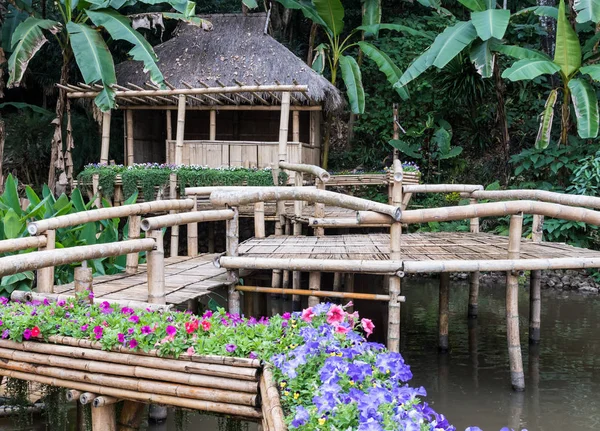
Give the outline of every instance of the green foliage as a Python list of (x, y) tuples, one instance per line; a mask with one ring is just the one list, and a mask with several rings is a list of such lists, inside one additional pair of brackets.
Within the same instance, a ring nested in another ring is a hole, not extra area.
[(32, 426), (32, 414), (25, 409), (31, 405), (29, 401), (29, 384), (26, 380), (22, 380), (13, 378), (6, 378), (6, 384), (5, 395), (7, 399), (7, 405), (16, 407), (16, 414), (14, 417), (14, 421), (19, 428), (24, 428)]
[(571, 178), (571, 185), (567, 188), (567, 192), (575, 194), (594, 196), (598, 196), (600, 193), (600, 154), (596, 153), (578, 161), (578, 162), (573, 171)]
[(66, 389), (60, 387), (49, 385), (42, 385), (42, 391), (44, 398), (44, 415), (46, 419), (46, 423), (51, 430), (65, 430), (68, 423), (67, 415), (68, 411), (68, 403), (66, 397)]

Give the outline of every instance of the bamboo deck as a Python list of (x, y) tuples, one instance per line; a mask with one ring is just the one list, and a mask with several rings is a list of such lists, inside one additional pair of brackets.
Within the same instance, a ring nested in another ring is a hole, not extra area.
[[(170, 304), (180, 304), (190, 299), (194, 299), (207, 294), (217, 288), (230, 285), (226, 278), (226, 270), (216, 268), (213, 263), (214, 254), (204, 254), (194, 257), (181, 256), (165, 258), (165, 280), (166, 302)], [(123, 273), (112, 275), (94, 277), (93, 286), (95, 298), (147, 301), (148, 291), (146, 265), (141, 263), (136, 274), (131, 275)], [(74, 287), (72, 283), (54, 286), (54, 293), (63, 294), (74, 294)]]
[[(390, 251), (390, 234), (311, 236), (272, 236), (262, 239), (252, 238), (239, 245), (239, 257), (249, 257), (299, 259), (306, 258), (317, 259), (382, 260), (388, 260)], [(401, 250), (402, 260), (408, 261), (447, 260), (475, 260), (482, 259), (495, 260), (508, 258), (508, 237), (482, 233), (420, 233), (401, 235)], [(563, 243), (545, 242), (535, 243), (528, 239), (522, 239), (520, 259), (542, 259), (576, 257), (600, 257), (600, 252), (571, 246)]]

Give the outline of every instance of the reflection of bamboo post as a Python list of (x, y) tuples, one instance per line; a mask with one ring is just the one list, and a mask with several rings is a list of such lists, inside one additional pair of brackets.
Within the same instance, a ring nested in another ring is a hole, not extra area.
[[(128, 240), (139, 239), (140, 237), (141, 216), (137, 215), (129, 216), (128, 227)], [(127, 255), (126, 264), (126, 274), (136, 274), (138, 267), (138, 262), (139, 260), (138, 253), (131, 253)]]
[[(519, 330), (518, 293), (518, 274), (508, 270), (506, 278), (506, 302), (507, 334), (511, 381), (513, 389), (521, 392), (525, 387)], [(512, 215), (510, 219), (509, 232), (508, 259), (519, 259), (522, 228), (523, 214)]]
[[(540, 341), (541, 311), (541, 271), (537, 270), (533, 270), (530, 274), (530, 299), (529, 322), (529, 339), (530, 343), (536, 343)], [(539, 243), (543, 240), (543, 229), (544, 217), (539, 215), (533, 215), (532, 240)]]
[[(470, 273), (469, 278), (470, 289), (469, 293), (468, 314), (468, 318), (477, 318), (478, 314), (478, 305), (479, 285), (480, 273), (481, 272), (478, 271)], [(479, 218), (472, 218), (470, 221), (470, 233), (479, 233)], [(470, 204), (477, 204), (477, 199), (470, 199)]]
[(127, 158), (126, 162), (127, 166), (133, 166), (134, 162), (134, 139), (133, 116), (133, 111), (128, 109), (126, 112), (126, 119), (127, 125), (126, 123), (127, 137)]
[(439, 338), (439, 350), (443, 352), (447, 352), (449, 345), (449, 281), (450, 283), (449, 273), (440, 273), (439, 296), (439, 318), (438, 322)]
[(104, 164), (108, 164), (109, 150), (110, 137), (111, 115), (111, 111), (102, 113), (102, 124), (101, 147), (101, 152), (100, 163)]
[[(400, 277), (396, 275), (389, 276), (389, 291), (390, 299), (388, 309), (388, 349), (394, 352), (399, 352), (400, 334), (400, 303), (399, 299), (401, 291), (401, 281)], [(402, 227), (401, 223), (397, 221), (392, 224), (390, 228), (390, 259), (397, 261), (401, 259), (401, 239)], [(392, 205), (399, 207), (402, 201), (402, 180), (403, 174), (400, 160), (394, 160), (393, 188), (392, 189)]]
[(177, 120), (176, 137), (175, 160), (175, 164), (179, 165), (183, 164), (183, 149), (184, 141), (185, 125), (186, 103), (186, 95), (179, 95), (178, 100)]
[(138, 431), (143, 419), (143, 415), (145, 408), (145, 404), (138, 402), (127, 400), (125, 400), (118, 420), (118, 427), (119, 431)]
[[(187, 225), (187, 229), (188, 245), (187, 243), (188, 256), (194, 257), (198, 255), (198, 222), (194, 222)], [(197, 196), (193, 195), (192, 198), (194, 201), (194, 206), (192, 211), (197, 211)]]
[[(53, 265), (48, 267), (39, 269), (37, 272), (37, 291), (40, 293), (53, 293), (54, 281), (54, 275), (55, 269)], [(55, 249), (56, 230), (47, 230), (45, 234), (46, 238), (46, 245), (39, 248), (40, 251), (47, 250), (51, 250)]]
[(478, 375), (479, 360), (478, 359), (478, 321), (474, 319), (468, 320), (468, 346), (471, 365), (472, 374), (474, 387), (477, 389), (479, 388)]
[(155, 248), (147, 252), (148, 293), (148, 302), (154, 304), (166, 304), (165, 291), (164, 253), (162, 230), (153, 230), (147, 233), (147, 237), (155, 239)]
[(84, 266), (76, 267), (74, 271), (74, 284), (75, 294), (79, 293), (83, 294), (81, 299), (86, 301), (91, 304), (92, 302), (92, 298), (90, 295), (93, 291), (93, 280), (92, 269), (87, 267), (84, 261)]
[[(178, 256), (179, 242), (179, 225), (175, 225), (171, 227), (170, 250), (170, 257)], [(177, 173), (171, 173), (169, 180), (169, 195), (170, 199), (177, 199)], [(171, 209), (170, 214), (174, 214), (177, 212)]]
[[(234, 212), (234, 217), (230, 220), (226, 220), (226, 250), (227, 256), (238, 256), (239, 234), (239, 217), (237, 208), (232, 208)], [(235, 288), (238, 278), (238, 271), (234, 270), (228, 270), (228, 278), (231, 283), (228, 289), (228, 305), (229, 311), (233, 314), (240, 314), (240, 310), (241, 306), (240, 301), (240, 294)]]

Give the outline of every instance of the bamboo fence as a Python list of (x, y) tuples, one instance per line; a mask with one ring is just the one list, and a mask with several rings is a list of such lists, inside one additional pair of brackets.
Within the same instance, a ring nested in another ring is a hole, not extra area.
[(6, 253), (24, 250), (28, 249), (33, 248), (45, 247), (47, 243), (47, 238), (44, 236), (37, 237), (28, 237), (12, 239), (8, 239), (0, 241), (0, 253)]
[(478, 190), (470, 193), (469, 197), (477, 199), (502, 200), (511, 200), (515, 199), (522, 200), (534, 200), (551, 203), (580, 207), (586, 207), (600, 209), (600, 198), (591, 196), (575, 195), (539, 190), (502, 190), (492, 191)]
[(196, 211), (159, 216), (143, 219), (141, 223), (141, 229), (144, 231), (157, 230), (166, 227), (172, 227), (183, 224), (195, 223), (213, 221), (231, 220), (233, 218), (234, 214), (233, 210), (226, 209), (224, 210), (218, 210)]
[(300, 173), (304, 173), (312, 175), (317, 178), (321, 181), (327, 183), (330, 179), (330, 174), (324, 169), (314, 165), (304, 164), (298, 164), (283, 162), (279, 162), (279, 167), (282, 169), (288, 170)]

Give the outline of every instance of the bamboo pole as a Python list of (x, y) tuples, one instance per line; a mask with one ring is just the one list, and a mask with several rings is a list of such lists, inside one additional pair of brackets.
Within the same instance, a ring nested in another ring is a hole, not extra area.
[[(314, 206), (315, 207), (314, 212), (314, 218), (324, 218), (324, 207), (325, 207), (324, 203), (320, 203), (316, 202)], [(318, 191), (325, 191), (325, 183), (318, 178), (314, 180)], [(324, 228), (320, 227), (314, 228), (315, 236), (324, 236)]]
[(279, 166), (280, 168), (300, 173), (304, 173), (312, 175), (320, 179), (325, 184), (330, 178), (329, 172), (322, 168), (314, 165), (293, 163), (279, 162)]
[(177, 124), (176, 133), (175, 163), (177, 165), (183, 164), (183, 151), (185, 128), (186, 99), (186, 96), (182, 94), (178, 98)]
[[(529, 321), (529, 342), (533, 344), (540, 342), (541, 312), (541, 271), (537, 270), (532, 270), (530, 274), (530, 298)], [(543, 239), (543, 225), (544, 217), (536, 214), (533, 216), (532, 237), (533, 242), (541, 243)]]
[(483, 190), (471, 192), (471, 197), (480, 199), (501, 200), (510, 200), (514, 199), (523, 200), (534, 200), (551, 203), (555, 203), (564, 205), (580, 207), (586, 207), (600, 209), (600, 198), (591, 196), (575, 195), (539, 190), (508, 190), (488, 191)]
[(6, 405), (0, 406), (0, 417), (4, 418), (5, 417), (14, 416), (20, 414), (26, 413), (31, 415), (40, 413), (44, 411), (45, 407), (44, 403), (39, 402), (32, 405), (26, 406), (16, 406)]
[(95, 393), (87, 392), (82, 392), (80, 396), (79, 397), (79, 401), (81, 405), (84, 405), (92, 403), (93, 401), (97, 396)]
[[(340, 292), (332, 291), (309, 291), (302, 289), (287, 289), (270, 287), (246, 286), (239, 285), (234, 288), (240, 291), (246, 292), (267, 293), (276, 293), (286, 295), (313, 296), (318, 297), (329, 298), (355, 299), (381, 301), (389, 301), (390, 297), (389, 295), (374, 294), (366, 293)], [(404, 302), (404, 297), (399, 297), (400, 302)]]
[(209, 140), (212, 141), (216, 141), (216, 110), (212, 109), (211, 108), (210, 113), (209, 136)]
[(279, 163), (287, 161), (287, 151), (288, 131), (289, 123), (290, 101), (290, 92), (283, 92), (281, 95), (281, 110), (280, 117), (279, 138), (278, 161)]
[(338, 292), (341, 290), (342, 284), (342, 280), (343, 274), (339, 273), (334, 273), (334, 278), (332, 287), (333, 289), (333, 291)]
[[(226, 254), (230, 257), (234, 257), (238, 255), (239, 235), (239, 221), (237, 208), (233, 208), (234, 217), (226, 222)], [(238, 270), (233, 269), (228, 271), (228, 279), (231, 283), (228, 289), (228, 304), (229, 312), (233, 314), (240, 314), (241, 311), (240, 296), (239, 292), (234, 288), (239, 278)]]
[(100, 164), (108, 164), (109, 151), (110, 137), (111, 113), (110, 109), (109, 111), (102, 113), (102, 124), (101, 147), (101, 151)]
[[(200, 400), (244, 406), (256, 406), (258, 402), (257, 394), (226, 391), (218, 389), (200, 387), (160, 382), (153, 380), (141, 379), (122, 376), (113, 376), (99, 372), (89, 372), (36, 364), (26, 362), (27, 353), (11, 351), (26, 358), (19, 360), (8, 359), (3, 362), (3, 369), (23, 372), (73, 381), (79, 381), (106, 387), (164, 395), (195, 400)], [(79, 397), (82, 404), (90, 403), (100, 395), (114, 395), (95, 392), (91, 394), (86, 392)], [(7, 356), (3, 351), (3, 356)]]
[(134, 138), (133, 115), (133, 111), (126, 109), (126, 119), (127, 141), (127, 166), (133, 166), (134, 162)]
[(93, 400), (92, 405), (95, 408), (103, 407), (109, 405), (114, 404), (120, 401), (118, 398), (106, 396), (100, 396), (98, 397), (97, 397)]
[[(393, 352), (399, 352), (400, 342), (400, 308), (401, 278), (396, 275), (389, 276), (389, 291), (390, 299), (388, 305), (388, 338), (387, 342), (389, 350)], [(393, 163), (394, 170), (392, 194), (392, 207), (400, 208), (402, 201), (402, 192), (403, 194), (402, 182), (403, 172), (400, 160), (396, 159)], [(390, 226), (390, 261), (401, 260), (401, 243), (402, 225), (398, 220)]]
[[(171, 225), (170, 250), (170, 257), (178, 256), (179, 250), (179, 224)], [(177, 199), (177, 173), (171, 173), (169, 179), (169, 195), (171, 199)], [(172, 216), (176, 215), (176, 211), (171, 209), (170, 214)], [(142, 220), (142, 230), (145, 223)], [(149, 228), (144, 230), (154, 230)]]
[(116, 413), (115, 406), (116, 405), (112, 404), (92, 409), (92, 431), (117, 431)]
[(263, 415), (271, 419), (274, 431), (283, 431), (287, 429), (284, 419), (283, 411), (281, 406), (279, 393), (276, 382), (273, 376), (272, 369), (270, 364), (264, 364), (262, 379), (264, 383), (265, 391), (260, 394), (267, 403), (268, 409), (263, 410)]
[(79, 401), (79, 399), (82, 393), (81, 391), (73, 390), (68, 390), (66, 393), (66, 400), (69, 402), (75, 401)]
[[(137, 215), (130, 215), (128, 221), (128, 240), (140, 239), (140, 232), (141, 216)], [(137, 252), (128, 254), (126, 260), (126, 274), (133, 274), (137, 273), (138, 268), (139, 256)]]
[[(54, 285), (54, 281), (55, 265), (48, 265), (34, 268), (38, 269), (37, 274), (37, 291), (41, 293), (53, 293)], [(55, 255), (55, 244), (56, 230), (48, 230), (45, 235), (46, 239), (46, 243), (45, 246), (39, 248), (40, 253), (44, 253), (47, 255)], [(39, 253), (27, 254), (27, 257), (19, 257), (23, 255), (12, 256), (8, 256), (2, 259), (0, 263), (0, 268), (3, 263), (8, 263), (8, 270), (10, 270), (11, 259), (16, 266), (27, 261), (28, 256), (30, 263), (35, 263), (38, 259), (31, 259), (30, 256), (38, 255)], [(12, 273), (23, 272), (18, 270)]]
[(313, 307), (319, 303), (320, 288), (321, 276), (321, 271), (310, 271), (309, 274), (309, 291), (311, 294), (308, 299), (308, 306)]
[(296, 110), (295, 109), (292, 113), (292, 141), (298, 143), (300, 142), (300, 112)]
[[(154, 247), (154, 241), (150, 239), (141, 239), (112, 243), (73, 247), (57, 250), (52, 249), (25, 254), (4, 257), (0, 259), (0, 275), (8, 275), (42, 268), (46, 269), (61, 265), (67, 264), (105, 257), (117, 256), (133, 252), (149, 250)], [(40, 276), (38, 273), (38, 291), (43, 293), (52, 292), (53, 276), (45, 275), (42, 284), (42, 289), (40, 289)], [(49, 274), (49, 271), (42, 274)]]
[[(198, 222), (194, 221), (194, 216), (198, 214), (197, 205), (197, 197), (193, 195), (192, 199), (194, 200), (194, 207), (189, 217), (190, 221), (187, 225), (187, 250), (188, 256), (193, 257), (198, 256)], [(209, 217), (211, 215), (205, 215), (205, 217)], [(233, 217), (233, 214), (230, 214), (229, 216)], [(184, 214), (184, 218), (186, 217)]]
[[(506, 280), (506, 317), (508, 349), (510, 366), (511, 380), (513, 390), (520, 391), (524, 390), (525, 386), (520, 342), (519, 327), (518, 294), (518, 273), (511, 271), (507, 271)], [(508, 255), (510, 259), (519, 259), (523, 216), (520, 214), (511, 216), (509, 228), (509, 234)]]
[(87, 267), (84, 261), (84, 266), (76, 267), (74, 271), (74, 285), (75, 293), (83, 294), (83, 299), (87, 301), (88, 303), (92, 303), (93, 298), (89, 295), (93, 293), (93, 274), (92, 269)]
[[(103, 373), (113, 373), (124, 370), (113, 364), (118, 364), (129, 367), (126, 371), (131, 376), (146, 378), (153, 375), (155, 380), (193, 385), (214, 387), (220, 389), (252, 393), (256, 393), (256, 381), (260, 362), (253, 360), (240, 361), (241, 358), (218, 357), (223, 362), (200, 362), (199, 360), (208, 360), (212, 358), (196, 356), (173, 359), (157, 356), (156, 351), (154, 357), (139, 351), (132, 353), (131, 349), (125, 348), (121, 351), (103, 351), (101, 344), (87, 340), (68, 339), (74, 343), (68, 344), (64, 343), (66, 337), (50, 337), (49, 342), (56, 342), (61, 344), (52, 344), (29, 341), (19, 343), (7, 340), (0, 340), (0, 348), (24, 352), (30, 355), (34, 352), (44, 354), (46, 358), (52, 356), (80, 359), (97, 363), (111, 363), (110, 367), (105, 367)], [(231, 365), (223, 365), (226, 361), (230, 361)], [(83, 344), (87, 347), (77, 347)]]
[(92, 190), (94, 201), (94, 206), (97, 208), (101, 208), (102, 206), (101, 196), (101, 192), (99, 188), (99, 174), (93, 174), (92, 177)]
[[(301, 236), (303, 227), (300, 219), (302, 215), (303, 202), (299, 201), (294, 201), (294, 213), (295, 219), (293, 223), (293, 236)], [(301, 271), (294, 271), (292, 274), (292, 288), (297, 290), (301, 288)], [(292, 295), (292, 305), (293, 311), (297, 311), (301, 310), (301, 303), (299, 295)], [(303, 187), (303, 172), (296, 172), (294, 180), (294, 185), (297, 187)]]
[[(468, 314), (468, 318), (477, 318), (478, 314), (478, 301), (480, 278), (480, 273), (476, 271), (469, 274), (469, 293)], [(479, 233), (479, 218), (472, 218), (470, 221), (470, 233)], [(470, 199), (470, 205), (478, 204), (476, 199)]]
[(50, 229), (56, 229), (84, 224), (90, 222), (114, 218), (118, 218), (149, 213), (154, 213), (172, 210), (188, 210), (192, 208), (194, 204), (193, 199), (184, 199), (182, 200), (162, 200), (145, 202), (117, 207), (103, 208), (60, 216), (29, 223), (27, 228), (30, 235), (39, 235)]
[(143, 414), (146, 406), (142, 403), (128, 400), (125, 400), (120, 414), (118, 420), (117, 427), (118, 431), (138, 431), (142, 423), (143, 419)]
[(254, 205), (254, 225), (255, 235), (253, 235), (257, 238), (265, 238), (266, 234), (265, 229), (265, 221), (264, 217), (265, 211), (265, 206), (264, 202), (256, 202)]
[(385, 227), (390, 226), (391, 223), (388, 222), (380, 223), (367, 224), (359, 222), (356, 218), (322, 218), (308, 217), (308, 225), (313, 227), (330, 228), (337, 228), (360, 227)]
[(0, 253), (8, 253), (17, 251), (24, 250), (31, 248), (38, 248), (42, 249), (46, 246), (47, 242), (47, 238), (44, 236), (38, 236), (34, 237), (27, 237), (12, 239), (8, 239), (0, 241)]
[(147, 251), (147, 266), (148, 288), (148, 302), (154, 304), (166, 304), (164, 261), (164, 250), (162, 229), (149, 231), (147, 236), (155, 241), (155, 247), (152, 249)]
[(483, 190), (483, 185), (473, 185), (451, 184), (408, 184), (403, 186), (403, 192), (407, 193), (472, 193), (478, 191)]
[(438, 347), (441, 352), (447, 352), (449, 348), (449, 284), (450, 282), (449, 273), (440, 273), (439, 294), (439, 307), (438, 328), (439, 334)]
[(184, 213), (172, 214), (143, 219), (141, 223), (141, 227), (143, 231), (148, 231), (160, 229), (166, 227), (192, 223), (227, 220), (231, 220), (234, 216), (234, 211), (230, 209), (223, 209), (221, 210), (193, 211)]
[(248, 204), (261, 201), (300, 200), (353, 209), (359, 211), (373, 211), (388, 215), (396, 220), (400, 220), (402, 212), (400, 208), (352, 196), (344, 195), (329, 191), (311, 189), (307, 187), (265, 187), (260, 189), (251, 189), (247, 191), (225, 191), (217, 190), (211, 193), (210, 198), (212, 204), (222, 206), (226, 205), (237, 206)]
[[(197, 196), (210, 196), (213, 192), (218, 191), (223, 191), (227, 192), (240, 191), (244, 192), (249, 191), (263, 191), (265, 188), (265, 186), (203, 186), (199, 187), (189, 187), (185, 188), (185, 195), (188, 196), (196, 195)], [(304, 186), (304, 189), (309, 190), (313, 190), (317, 188), (314, 186)], [(261, 201), (259, 199), (257, 202)]]

